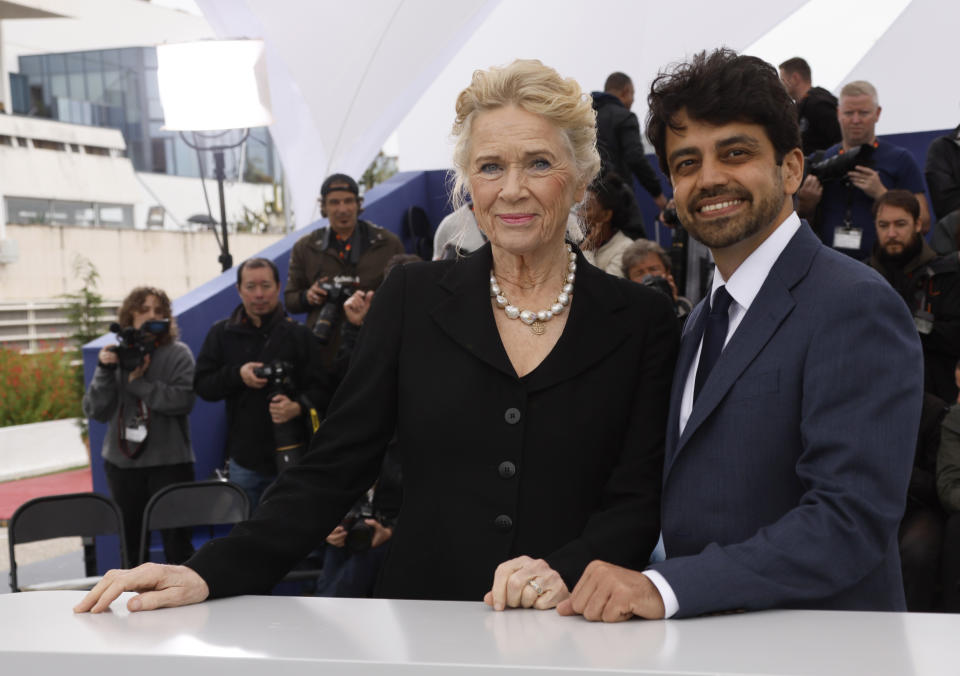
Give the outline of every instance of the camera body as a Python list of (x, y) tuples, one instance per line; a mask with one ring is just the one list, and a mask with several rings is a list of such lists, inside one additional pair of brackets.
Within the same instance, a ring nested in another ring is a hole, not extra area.
[(122, 328), (116, 321), (110, 325), (110, 330), (116, 334), (118, 344), (108, 349), (116, 353), (120, 368), (127, 371), (133, 371), (144, 363), (146, 356), (152, 353), (158, 345), (158, 340), (169, 331), (170, 320), (151, 320), (144, 322), (140, 328), (128, 327)]
[[(278, 473), (297, 462), (305, 451), (308, 441), (306, 429), (298, 417), (285, 422), (272, 424), (275, 449), (274, 458)], [(265, 387), (268, 401), (280, 393), (294, 401), (298, 396), (293, 377), (293, 365), (289, 362), (277, 360), (253, 369), (253, 375), (268, 381)]]
[(864, 144), (822, 160), (822, 153), (816, 153), (808, 158), (806, 164), (808, 174), (816, 176), (822, 185), (836, 181), (844, 181), (848, 179), (847, 173), (857, 166), (873, 168), (873, 158), (875, 147), (871, 144)]
[(359, 286), (359, 277), (355, 276), (340, 275), (335, 277), (330, 281), (319, 282), (321, 288), (326, 292), (326, 299), (312, 328), (312, 332), (320, 344), (324, 345), (328, 344), (333, 334), (334, 329), (341, 316), (343, 304)]
[(369, 497), (365, 497), (354, 506), (341, 521), (341, 525), (347, 532), (344, 548), (353, 553), (367, 552), (371, 548), (375, 529), (364, 521), (368, 519), (374, 519), (382, 523), (383, 520), (373, 507)]

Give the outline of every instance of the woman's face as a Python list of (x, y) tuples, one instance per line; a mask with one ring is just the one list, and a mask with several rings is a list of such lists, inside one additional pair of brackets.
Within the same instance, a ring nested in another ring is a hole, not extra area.
[(560, 130), (544, 117), (512, 106), (479, 113), (473, 121), (470, 148), (470, 157), (467, 169), (476, 218), (481, 229), (493, 245), (516, 255), (523, 255), (549, 249), (563, 240), (570, 208), (584, 197), (585, 181), (577, 181), (573, 160)]
[(162, 313), (160, 301), (156, 296), (151, 294), (147, 296), (142, 305), (138, 308), (134, 308), (132, 312), (132, 324), (135, 329), (139, 329), (146, 321), (168, 319)]
[(600, 203), (592, 190), (587, 190), (581, 212), (585, 223), (589, 229), (593, 229), (608, 223), (612, 220), (613, 212), (609, 209), (604, 208)]

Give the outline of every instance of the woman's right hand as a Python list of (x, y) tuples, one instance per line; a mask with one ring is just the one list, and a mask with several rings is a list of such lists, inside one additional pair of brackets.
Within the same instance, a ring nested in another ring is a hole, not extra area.
[(118, 362), (117, 354), (115, 350), (115, 346), (105, 346), (98, 352), (98, 360), (101, 365), (116, 365)]
[(127, 603), (128, 610), (132, 612), (168, 607), (174, 607), (203, 602), (209, 595), (209, 587), (200, 575), (188, 567), (145, 563), (131, 570), (110, 570), (92, 590), (73, 609), (75, 613), (91, 612), (100, 613), (108, 609), (111, 603), (124, 592), (131, 591), (140, 592)]

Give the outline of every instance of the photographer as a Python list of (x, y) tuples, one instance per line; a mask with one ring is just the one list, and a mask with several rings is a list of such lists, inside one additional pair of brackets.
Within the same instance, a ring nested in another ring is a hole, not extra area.
[[(860, 260), (870, 257), (876, 240), (872, 214), (873, 203), (889, 189), (904, 189), (914, 194), (920, 203), (920, 221), (924, 234), (929, 230), (930, 225), (923, 178), (919, 168), (907, 150), (876, 138), (875, 128), (881, 112), (876, 90), (869, 82), (855, 81), (847, 84), (841, 89), (838, 113), (842, 142), (829, 148), (822, 156), (814, 156), (806, 160), (807, 167), (831, 160), (842, 165), (843, 171), (822, 180), (813, 172), (806, 177), (797, 195), (797, 210), (800, 216), (809, 219), (814, 230), (825, 244)], [(859, 155), (849, 167), (839, 158), (848, 153), (852, 156), (855, 151)]]
[[(383, 280), (383, 271), (390, 257), (404, 252), (402, 243), (395, 235), (366, 221), (358, 219), (362, 204), (357, 183), (350, 177), (343, 174), (333, 174), (323, 182), (320, 195), (321, 215), (329, 220), (329, 227), (317, 229), (301, 237), (292, 248), (284, 300), (287, 310), (292, 313), (307, 313), (307, 327), (320, 331), (323, 344), (320, 354), (323, 367), (329, 370), (333, 368), (339, 342), (342, 317), (340, 306), (356, 288), (367, 291), (375, 290)], [(338, 304), (328, 308), (318, 328), (318, 321), (327, 302)], [(343, 282), (337, 278), (356, 278), (351, 282)]]
[(632, 281), (649, 286), (670, 297), (674, 304), (675, 311), (682, 327), (693, 306), (687, 298), (680, 296), (672, 273), (672, 263), (669, 255), (658, 243), (640, 238), (624, 251), (622, 257), (622, 275)]
[[(106, 476), (112, 495), (123, 512), (125, 536), (131, 563), (136, 563), (140, 549), (140, 535), (143, 511), (150, 496), (166, 485), (194, 480), (194, 460), (188, 418), (195, 400), (193, 389), (194, 359), (188, 346), (176, 340), (178, 333), (169, 298), (162, 290), (144, 286), (135, 288), (122, 302), (114, 329), (122, 343), (101, 348), (93, 378), (83, 398), (82, 405), (84, 415), (109, 425), (102, 449)], [(188, 530), (161, 531), (165, 555), (168, 563), (181, 563), (194, 553)]]
[[(258, 504), (261, 494), (275, 478), (286, 454), (284, 448), (298, 443), (304, 447), (314, 426), (325, 407), (332, 389), (319, 365), (315, 340), (308, 329), (287, 316), (279, 302), (279, 272), (271, 260), (252, 257), (237, 267), (237, 287), (241, 303), (228, 318), (215, 323), (209, 332), (198, 356), (194, 388), (203, 399), (210, 401), (225, 400), (227, 409), (227, 451), (229, 479), (245, 490), (253, 507)], [(282, 383), (275, 382), (272, 376), (277, 371), (283, 371)], [(294, 441), (282, 442), (281, 436), (296, 435)], [(287, 380), (292, 373), (294, 383)]]

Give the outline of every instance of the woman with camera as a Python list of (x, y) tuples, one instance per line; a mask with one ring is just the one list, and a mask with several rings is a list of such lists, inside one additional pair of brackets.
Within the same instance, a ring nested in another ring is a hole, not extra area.
[[(165, 292), (157, 288), (142, 286), (131, 291), (120, 305), (116, 330), (121, 344), (102, 347), (93, 378), (83, 398), (82, 405), (84, 415), (109, 425), (102, 449), (107, 480), (112, 494), (123, 514), (125, 537), (131, 563), (138, 563), (143, 511), (151, 495), (167, 485), (194, 480), (194, 460), (188, 418), (196, 397), (193, 391), (194, 358), (188, 346), (176, 340), (178, 332), (170, 301)], [(161, 531), (165, 556), (168, 563), (182, 563), (194, 553), (188, 530)]]

